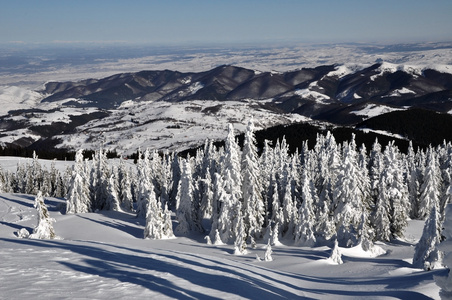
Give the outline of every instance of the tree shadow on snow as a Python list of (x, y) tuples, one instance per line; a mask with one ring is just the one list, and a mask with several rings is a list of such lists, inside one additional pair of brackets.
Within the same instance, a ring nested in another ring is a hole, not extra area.
[[(0, 195), (0, 199), (18, 204), (29, 208), (33, 208), (35, 197), (33, 196), (22, 194), (14, 194), (14, 197), (7, 197)], [(29, 202), (23, 201), (16, 198), (22, 198), (28, 200), (29, 200)]]
[[(79, 265), (70, 261), (58, 262), (76, 271), (101, 277), (116, 279), (120, 281), (135, 284), (162, 294), (166, 296), (181, 299), (193, 298), (202, 299), (214, 299), (216, 298), (194, 290), (205, 288), (233, 294), (241, 297), (253, 299), (287, 299), (302, 298), (305, 292), (315, 294), (317, 299), (325, 295), (349, 296), (358, 298), (369, 297), (393, 297), (403, 299), (430, 299), (419, 292), (403, 290), (417, 285), (424, 280), (433, 280), (434, 275), (444, 275), (445, 270), (437, 270), (377, 278), (373, 277), (346, 278), (318, 277), (274, 270), (254, 263), (239, 263), (229, 259), (217, 259), (184, 252), (165, 250), (148, 251), (109, 244), (102, 244), (102, 248), (95, 246), (89, 246), (88, 241), (81, 245), (68, 244), (63, 241), (11, 239), (0, 239), (5, 242), (16, 243), (48, 248), (53, 247), (68, 250), (87, 257)], [(401, 260), (374, 258), (357, 258), (345, 257), (349, 261), (395, 265), (399, 267), (411, 267), (408, 263), (404, 264)], [(177, 279), (181, 279), (192, 284), (194, 288), (188, 289), (177, 285)], [(359, 290), (358, 286), (365, 290)]]
[[(303, 297), (300, 287), (300, 294), (295, 294), (250, 276), (243, 274), (239, 271), (221, 266), (217, 261), (217, 265), (203, 264), (197, 261), (183, 258), (178, 255), (173, 255), (149, 252), (141, 252), (142, 256), (135, 253), (123, 253), (127, 248), (103, 244), (103, 249), (86, 245), (80, 245), (68, 244), (63, 241), (41, 240), (26, 240), (0, 239), (7, 242), (26, 244), (31, 246), (60, 248), (86, 256), (82, 264), (76, 264), (69, 261), (63, 261), (59, 263), (76, 271), (101, 277), (116, 279), (122, 282), (132, 283), (157, 292), (169, 297), (180, 299), (218, 299), (212, 296), (195, 291), (197, 287), (211, 289), (252, 299), (291, 299)], [(176, 285), (177, 279), (182, 279), (194, 285), (190, 290)], [(106, 250), (105, 246), (122, 249), (122, 252)], [(206, 272), (206, 269), (224, 272), (222, 275), (217, 272)], [(127, 251), (136, 252), (134, 248)], [(156, 276), (151, 272), (159, 272)], [(186, 267), (180, 263), (187, 263)], [(200, 270), (195, 269), (202, 266)]]
[(117, 221), (116, 222), (114, 218), (109, 218), (109, 220), (98, 220), (87, 217), (81, 214), (78, 214), (78, 217), (96, 223), (113, 228), (131, 235), (132, 236), (136, 238), (143, 238), (143, 228), (141, 228), (134, 226), (128, 225), (123, 222), (124, 218), (120, 218), (121, 222)]

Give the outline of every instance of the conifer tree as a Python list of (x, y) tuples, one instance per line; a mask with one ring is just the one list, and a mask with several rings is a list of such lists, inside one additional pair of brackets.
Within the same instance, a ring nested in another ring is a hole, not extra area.
[(439, 205), (440, 189), (440, 184), (441, 180), (438, 160), (436, 155), (432, 148), (430, 148), (427, 155), (427, 162), (422, 185), (421, 187), (419, 211), (418, 214), (421, 219), (423, 219), (427, 217), (433, 206)]
[(237, 208), (235, 210), (237, 213), (234, 220), (233, 219), (234, 225), (234, 233), (235, 237), (234, 244), (234, 254), (237, 255), (243, 255), (247, 254), (247, 252), (246, 247), (247, 249), (246, 241), (247, 235), (245, 231), (244, 219), (242, 215), (241, 202), (237, 202), (236, 204)]
[(264, 215), (265, 213), (263, 197), (263, 190), (262, 183), (260, 179), (259, 159), (257, 153), (256, 143), (254, 135), (254, 126), (252, 118), (248, 123), (245, 135), (241, 161), (241, 173), (243, 180), (242, 184), (243, 204), (243, 212), (245, 224), (246, 235), (255, 238), (260, 238), (262, 234), (262, 229), (264, 222)]
[(337, 238), (334, 242), (334, 246), (332, 250), (330, 255), (329, 260), (336, 264), (343, 264), (343, 262), (341, 256), (342, 256), (340, 252), (338, 243)]
[(89, 184), (87, 180), (87, 174), (85, 173), (83, 157), (83, 150), (78, 150), (76, 153), (74, 167), (73, 165), (72, 177), (70, 181), (70, 186), (69, 191), (67, 196), (66, 209), (66, 213), (70, 214), (79, 213), (85, 213), (91, 211), (91, 201), (90, 197)]
[(56, 236), (52, 223), (56, 221), (52, 218), (51, 219), (46, 206), (44, 202), (44, 198), (39, 190), (35, 200), (34, 207), (36, 208), (38, 215), (38, 221), (37, 225), (34, 229), (32, 234), (28, 237), (35, 239), (52, 239), (56, 238)]
[(415, 251), (413, 259), (413, 266), (418, 268), (422, 268), (426, 270), (431, 270), (440, 267), (442, 262), (443, 253), (437, 248), (441, 241), (441, 232), (442, 226), (439, 214), (437, 205), (433, 205), (431, 212), (428, 217), (425, 223), (422, 235), (418, 243), (415, 248)]
[[(160, 205), (157, 200), (152, 186), (150, 186), (148, 190), (147, 204), (146, 213), (146, 223), (144, 231), (144, 238), (155, 239), (161, 239), (166, 237), (164, 233), (164, 229), (168, 230), (166, 222), (166, 217)], [(151, 185), (153, 183), (148, 183)]]
[(150, 154), (149, 149), (145, 149), (144, 156), (143, 158), (140, 150), (138, 154), (137, 167), (137, 205), (136, 212), (138, 217), (145, 217), (147, 213), (148, 200), (151, 192), (154, 193), (154, 187), (150, 175), (149, 158)]
[(109, 179), (111, 174), (110, 169), (108, 166), (108, 162), (106, 152), (105, 150), (101, 148), (93, 155), (92, 181), (93, 187), (92, 189), (94, 194), (93, 205), (93, 210), (100, 210), (105, 208), (106, 203), (108, 196), (108, 189)]
[(115, 179), (115, 175), (113, 172), (108, 181), (107, 190), (107, 200), (106, 198), (104, 209), (109, 210), (117, 211), (121, 211), (120, 201), (119, 197), (118, 192), (117, 180)]
[(359, 239), (358, 232), (358, 228), (365, 206), (367, 194), (363, 182), (362, 173), (359, 169), (357, 158), (356, 147), (352, 138), (352, 142), (344, 145), (343, 162), (341, 166), (341, 171), (335, 186), (333, 196), (333, 202), (335, 205), (335, 209), (334, 213), (337, 231), (337, 236), (339, 243), (342, 243), (348, 246), (356, 245)]
[(268, 242), (266, 248), (266, 250), (264, 256), (264, 261), (273, 261), (272, 254), (272, 249), (271, 244), (272, 243)]
[(176, 217), (180, 224), (176, 228), (176, 232), (182, 234), (186, 234), (191, 231), (203, 231), (200, 218), (199, 220), (198, 210), (194, 207), (193, 198), (194, 194), (194, 190), (191, 169), (189, 159), (183, 161), (182, 166), (182, 173), (181, 178), (179, 184), (178, 193), (176, 197)]
[(133, 210), (133, 205), (132, 184), (131, 173), (129, 169), (127, 169), (123, 166), (120, 165), (119, 172), (120, 176), (119, 189), (120, 193), (119, 195), (121, 206), (125, 211), (132, 212)]
[(315, 230), (315, 214), (313, 209), (315, 200), (317, 196), (314, 190), (314, 184), (309, 175), (308, 171), (305, 169), (303, 169), (302, 178), (302, 185), (301, 192), (302, 202), (298, 212), (299, 219), (297, 227), (295, 233), (295, 242), (301, 244), (305, 246), (312, 246), (316, 243)]

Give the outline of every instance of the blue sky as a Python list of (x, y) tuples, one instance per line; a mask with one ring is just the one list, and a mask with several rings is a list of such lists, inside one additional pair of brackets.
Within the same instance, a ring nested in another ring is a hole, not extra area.
[(266, 1), (227, 0), (195, 1), (186, 0), (138, 1), (62, 0), (54, 1), (40, 0), (0, 0), (0, 43), (24, 42), (29, 43), (76, 43), (80, 42), (97, 43), (109, 42), (142, 43), (161, 45), (227, 43), (242, 43), (325, 42), (393, 42), (438, 41), (452, 40), (452, 0), (381, 0), (377, 1), (359, 0), (312, 0), (306, 1), (284, 0)]

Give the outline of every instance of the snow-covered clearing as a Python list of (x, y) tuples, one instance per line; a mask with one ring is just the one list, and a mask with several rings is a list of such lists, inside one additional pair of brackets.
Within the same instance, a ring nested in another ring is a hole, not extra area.
[(398, 111), (403, 109), (391, 107), (383, 105), (371, 104), (367, 104), (366, 106), (361, 109), (357, 111), (353, 111), (350, 113), (360, 116), (364, 116), (368, 118), (376, 117), (377, 116), (394, 111)]
[(127, 213), (117, 212), (108, 212), (67, 215), (59, 212), (64, 200), (53, 198), (45, 199), (51, 215), (57, 221), (53, 224), (59, 240), (45, 240), (20, 239), (14, 233), (25, 227), (31, 232), (36, 223), (36, 211), (33, 207), (34, 196), (21, 194), (0, 194), (0, 270), (0, 296), (4, 299), (44, 298), (49, 299), (121, 299), (137, 297), (192, 299), (244, 298), (253, 299), (282, 299), (309, 298), (313, 299), (358, 298), (389, 298), (418, 299), (439, 298), (439, 289), (432, 276), (443, 275), (448, 271), (441, 269), (428, 272), (412, 268), (410, 263), (414, 249), (412, 245), (421, 234), (423, 222), (415, 221), (410, 222), (408, 240), (379, 245), (388, 253), (377, 257), (369, 257), (358, 249), (340, 249), (344, 263), (340, 265), (333, 265), (327, 259), (331, 251), (329, 247), (308, 248), (289, 245), (273, 246), (273, 262), (257, 261), (256, 255), (263, 258), (265, 250), (262, 243), (255, 249), (250, 249), (247, 255), (235, 256), (232, 245), (207, 245), (201, 235), (165, 240), (143, 240), (144, 220)]

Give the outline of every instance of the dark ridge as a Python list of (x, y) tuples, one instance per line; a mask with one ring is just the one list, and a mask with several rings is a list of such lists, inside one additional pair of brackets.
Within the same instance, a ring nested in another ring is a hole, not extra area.
[(375, 130), (383, 130), (394, 134), (398, 134), (406, 138), (423, 147), (426, 147), (430, 145), (435, 146), (442, 144), (444, 140), (448, 141), (452, 141), (452, 116), (448, 114), (440, 113), (428, 110), (420, 109), (411, 109), (404, 111), (396, 111), (375, 117), (369, 119), (360, 123), (355, 127), (360, 128), (367, 128)]
[[(271, 146), (274, 146), (285, 137), (290, 153), (294, 153), (301, 150), (303, 144), (306, 140), (310, 149), (315, 146), (318, 133), (325, 136), (329, 130), (333, 135), (337, 143), (342, 143), (351, 141), (353, 134), (358, 148), (364, 145), (367, 151), (371, 149), (376, 140), (384, 147), (393, 141), (402, 153), (406, 153), (409, 145), (409, 141), (371, 132), (366, 133), (361, 130), (349, 127), (334, 127), (334, 126), (323, 128), (306, 123), (298, 123), (289, 125), (279, 125), (255, 132), (257, 146), (260, 154), (263, 149), (265, 140), (269, 141)], [(181, 157), (195, 156), (198, 149), (202, 149), (204, 145), (199, 147), (185, 150), (178, 153)], [(240, 148), (243, 147), (244, 134), (240, 134), (237, 137)], [(217, 147), (224, 147), (224, 141), (217, 141), (213, 143)], [(414, 149), (426, 147), (413, 141), (413, 145)]]

